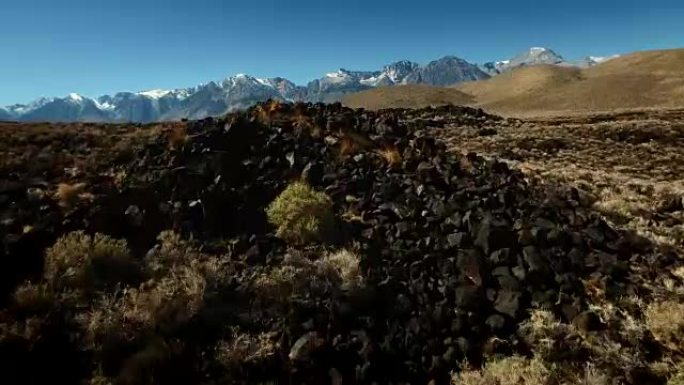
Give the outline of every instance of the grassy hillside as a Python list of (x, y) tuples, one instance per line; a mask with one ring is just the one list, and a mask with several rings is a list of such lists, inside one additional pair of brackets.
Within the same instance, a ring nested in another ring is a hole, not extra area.
[(543, 65), (520, 68), (486, 80), (460, 84), (450, 89), (422, 87), (419, 92), (403, 87), (380, 89), (348, 96), (344, 102), (351, 106), (372, 108), (385, 107), (415, 107), (424, 106), (425, 101), (460, 103), (482, 107), (490, 111), (507, 115), (563, 114), (567, 113), (605, 111), (620, 109), (667, 108), (684, 106), (684, 49), (638, 52), (618, 58), (588, 69), (582, 69)]

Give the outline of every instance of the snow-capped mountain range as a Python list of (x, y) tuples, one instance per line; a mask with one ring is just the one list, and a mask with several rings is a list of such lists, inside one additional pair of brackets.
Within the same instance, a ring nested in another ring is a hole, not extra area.
[(547, 64), (567, 66), (590, 67), (618, 56), (600, 57), (591, 56), (576, 62), (570, 62), (549, 48), (534, 47), (510, 59), (476, 65), (454, 56), (447, 56), (424, 65), (409, 61), (399, 61), (385, 66), (379, 71), (351, 71), (344, 69), (329, 73), (302, 86), (280, 77), (263, 79), (241, 74), (189, 88), (170, 90), (152, 90), (137, 92), (120, 92), (113, 95), (105, 95), (94, 99), (72, 93), (62, 98), (40, 98), (28, 104), (17, 104), (0, 108), (0, 120), (41, 121), (144, 122), (201, 118), (220, 115), (233, 110), (245, 108), (257, 102), (272, 99), (287, 101), (333, 102), (341, 99), (344, 94), (376, 87), (406, 84), (420, 84), (440, 86), (454, 85), (461, 82), (485, 79), (521, 66)]

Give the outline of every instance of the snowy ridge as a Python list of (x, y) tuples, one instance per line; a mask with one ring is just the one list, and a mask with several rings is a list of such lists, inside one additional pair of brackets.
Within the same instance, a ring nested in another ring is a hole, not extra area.
[(341, 68), (311, 81), (305, 86), (300, 86), (282, 77), (260, 78), (244, 74), (237, 74), (218, 81), (213, 81), (190, 88), (170, 89), (153, 89), (136, 92), (123, 92), (91, 98), (73, 92), (62, 98), (41, 98), (29, 103), (0, 107), (0, 120), (39, 121), (71, 121), (150, 122), (185, 118), (196, 119), (223, 114), (236, 109), (245, 108), (257, 102), (272, 99), (287, 101), (332, 102), (339, 101), (344, 94), (372, 88), (405, 84), (420, 84), (445, 86), (467, 81), (484, 79), (521, 66), (544, 64), (567, 66), (588, 67), (611, 60), (619, 56), (589, 56), (577, 62), (569, 62), (552, 50), (544, 47), (533, 47), (510, 59), (490, 62), (477, 66), (455, 56), (447, 56), (424, 65), (405, 60), (394, 62), (377, 71), (352, 71)]

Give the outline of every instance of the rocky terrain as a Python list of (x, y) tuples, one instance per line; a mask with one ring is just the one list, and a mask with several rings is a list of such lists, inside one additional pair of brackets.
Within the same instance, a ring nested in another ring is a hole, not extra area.
[[(217, 119), (149, 125), (47, 124), (3, 124), (0, 145), (0, 195), (1, 277), (0, 346), (3, 383), (171, 384), (176, 383), (268, 383), (578, 384), (676, 384), (683, 379), (684, 273), (682, 266), (682, 192), (677, 167), (683, 134), (682, 113), (600, 116), (539, 121), (505, 119), (471, 108), (450, 106), (415, 110), (356, 111), (339, 105), (267, 103)], [(629, 202), (634, 193), (635, 210), (616, 217), (607, 200)]]
[(604, 62), (607, 58), (590, 57), (579, 62), (568, 62), (552, 50), (539, 47), (535, 47), (508, 60), (477, 65), (455, 56), (446, 56), (423, 65), (407, 60), (398, 61), (372, 71), (354, 71), (343, 69), (328, 73), (303, 85), (298, 85), (283, 77), (263, 78), (240, 74), (193, 87), (170, 90), (153, 90), (138, 92), (119, 92), (113, 95), (104, 95), (97, 98), (90, 98), (74, 93), (62, 98), (41, 98), (30, 103), (0, 107), (0, 121), (55, 122), (149, 122), (188, 119), (199, 119), (249, 107), (269, 99), (294, 102), (338, 102), (346, 94), (383, 87), (407, 85), (450, 86), (464, 82), (482, 80), (520, 67), (547, 64), (569, 67), (588, 67)]

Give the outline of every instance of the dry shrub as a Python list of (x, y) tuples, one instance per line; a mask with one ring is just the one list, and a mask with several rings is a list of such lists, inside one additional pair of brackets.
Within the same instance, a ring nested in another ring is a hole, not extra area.
[(332, 253), (327, 253), (321, 258), (314, 261), (295, 251), (291, 251), (284, 259), (281, 265), (271, 268), (257, 276), (253, 282), (256, 295), (262, 299), (273, 300), (279, 303), (284, 303), (296, 296), (309, 296), (324, 292), (330, 293), (340, 290), (351, 290), (363, 286), (363, 280), (359, 266), (359, 259), (357, 255), (345, 249)]
[(214, 278), (212, 274), (213, 268), (198, 262), (190, 266), (182, 266), (175, 268), (162, 278), (148, 281), (133, 289), (126, 289), (121, 292), (103, 295), (90, 310), (80, 315), (78, 321), (81, 326), (83, 341), (88, 349), (103, 351), (114, 349), (122, 344), (127, 344), (146, 331), (157, 330), (172, 330), (190, 321), (200, 310), (204, 304), (205, 295)]
[(198, 267), (184, 266), (173, 270), (166, 276), (157, 281), (150, 281), (143, 284), (137, 289), (133, 289), (127, 292), (124, 298), (124, 317), (126, 321), (148, 326), (174, 326), (182, 324), (191, 319), (200, 309), (203, 304), (205, 291), (207, 287), (207, 278)]
[(292, 295), (296, 288), (296, 284), (301, 283), (298, 278), (301, 274), (295, 266), (280, 266), (272, 269), (265, 273), (260, 274), (254, 281), (255, 292), (261, 297), (274, 300), (285, 300)]
[(134, 339), (138, 329), (129, 323), (127, 325), (124, 315), (125, 304), (118, 292), (114, 294), (105, 294), (95, 302), (92, 308), (85, 312), (77, 316), (76, 320), (80, 326), (82, 333), (82, 342), (87, 349), (96, 350), (110, 350), (114, 346), (118, 346)]
[(278, 114), (282, 109), (282, 105), (279, 101), (270, 99), (265, 104), (254, 107), (253, 112), (254, 116), (257, 120), (263, 124), (268, 125), (272, 123), (274, 118), (276, 118)]
[(343, 136), (340, 141), (340, 156), (348, 156), (353, 155), (359, 152), (360, 148), (359, 144), (352, 138), (348, 136)]
[(346, 290), (358, 287), (363, 284), (363, 279), (359, 265), (359, 257), (354, 253), (346, 249), (342, 249), (334, 253), (328, 253), (321, 259), (316, 262), (317, 267), (320, 274), (332, 280), (339, 282), (341, 287)]
[(518, 356), (514, 356), (489, 362), (480, 370), (475, 370), (467, 368), (461, 372), (453, 376), (452, 381), (453, 385), (544, 385), (550, 383), (552, 373), (539, 358), (534, 358), (530, 359)]
[(668, 379), (667, 384), (668, 385), (684, 385), (684, 361), (682, 361), (672, 369), (671, 374)]
[(530, 319), (524, 322), (520, 326), (519, 333), (532, 348), (535, 354), (546, 360), (556, 360), (565, 358), (566, 355), (575, 352), (581, 345), (582, 341), (576, 330), (571, 325), (558, 322), (550, 311), (544, 310), (535, 310), (530, 314)]
[(333, 206), (332, 202), (326, 194), (316, 191), (303, 182), (293, 182), (267, 207), (267, 215), (270, 223), (277, 227), (276, 235), (289, 242), (296, 243), (308, 243), (329, 240), (332, 235), (334, 225)]
[(183, 126), (176, 126), (168, 132), (167, 136), (169, 149), (173, 151), (180, 150), (185, 146), (189, 139), (186, 126), (182, 125)]
[(645, 314), (645, 321), (648, 328), (654, 336), (656, 340), (671, 350), (680, 351), (684, 349), (684, 303), (672, 301), (664, 301), (649, 305), (646, 309)]
[(278, 342), (274, 340), (275, 335), (272, 333), (260, 333), (256, 334), (242, 333), (237, 329), (232, 332), (233, 335), (231, 340), (224, 340), (219, 342), (216, 347), (215, 356), (218, 362), (224, 367), (228, 369), (236, 368), (245, 363), (256, 363), (265, 361), (275, 356), (279, 346)]
[(159, 242), (152, 251), (145, 256), (144, 262), (149, 271), (154, 275), (163, 275), (170, 271), (173, 267), (190, 263), (193, 260), (202, 258), (195, 248), (186, 241), (181, 238), (180, 234), (172, 231), (162, 231), (157, 238)]
[(377, 151), (380, 156), (386, 161), (389, 167), (393, 167), (397, 166), (401, 164), (402, 160), (401, 154), (395, 146), (389, 146)]
[(106, 235), (97, 233), (92, 236), (80, 231), (75, 231), (60, 237), (54, 245), (47, 250), (45, 258), (44, 278), (52, 285), (58, 288), (67, 287), (84, 289), (93, 288), (99, 288), (121, 282), (128, 282), (135, 281), (139, 276), (139, 271), (136, 263), (130, 256), (126, 241), (114, 239)]
[(53, 305), (55, 300), (55, 296), (46, 283), (33, 284), (29, 282), (18, 287), (15, 291), (13, 296), (15, 304), (20, 312), (31, 314), (41, 314), (47, 312)]
[(73, 184), (65, 183), (61, 183), (57, 185), (57, 190), (55, 193), (55, 198), (60, 206), (64, 208), (71, 208), (75, 206), (81, 199), (85, 199), (89, 198), (89, 194), (85, 193), (86, 185), (85, 183), (79, 183)]

